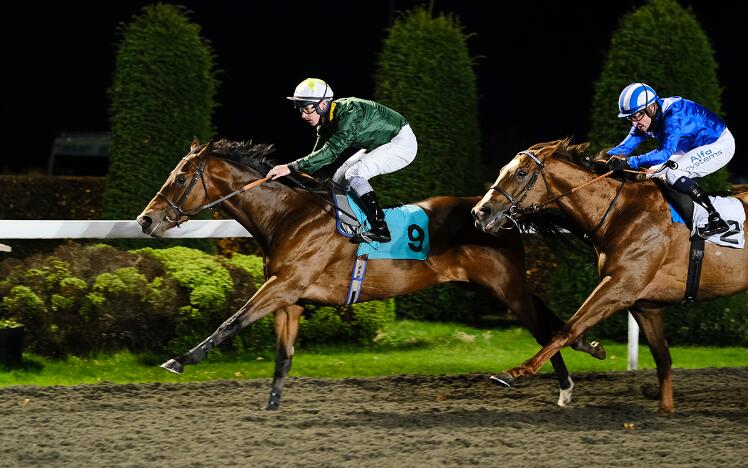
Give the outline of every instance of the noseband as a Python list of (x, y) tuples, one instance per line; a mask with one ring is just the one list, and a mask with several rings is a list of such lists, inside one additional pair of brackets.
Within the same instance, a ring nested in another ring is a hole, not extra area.
[(177, 214), (176, 219), (171, 219), (167, 216), (165, 216), (166, 221), (175, 223), (178, 228), (181, 220), (184, 216), (188, 218), (198, 213), (208, 206), (201, 207), (196, 210), (184, 211), (182, 206), (189, 196), (194, 188), (199, 178), (205, 192), (206, 198), (209, 196), (206, 184), (204, 178), (205, 167), (207, 163), (207, 157), (203, 158), (198, 166), (191, 160), (195, 158), (185, 157), (181, 158), (195, 168), (195, 172), (189, 184), (175, 204), (159, 190), (156, 195), (164, 200)]

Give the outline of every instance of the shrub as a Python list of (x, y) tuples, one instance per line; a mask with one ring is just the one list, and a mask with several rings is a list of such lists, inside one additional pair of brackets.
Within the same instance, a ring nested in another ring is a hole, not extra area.
[[(476, 179), (480, 162), (480, 128), (478, 118), (476, 78), (467, 43), (468, 36), (455, 15), (434, 15), (431, 10), (419, 7), (399, 17), (387, 34), (377, 65), (374, 96), (376, 100), (400, 112), (410, 123), (418, 140), (418, 155), (412, 163), (400, 171), (376, 179), (377, 189), (385, 203), (408, 203), (436, 195), (471, 195), (486, 191)], [(398, 317), (405, 318), (439, 320), (445, 319), (468, 322), (498, 306), (496, 301), (484, 294), (466, 290), (455, 285), (442, 285), (396, 299)], [(449, 112), (434, 112), (434, 109), (449, 109)]]
[[(478, 119), (476, 79), (467, 43), (467, 37), (457, 18), (451, 15), (433, 16), (432, 12), (423, 8), (416, 8), (397, 19), (389, 31), (377, 64), (374, 95), (376, 100), (398, 111), (408, 120), (418, 140), (418, 155), (412, 163), (400, 171), (377, 178), (376, 183), (384, 203), (410, 202), (436, 195), (452, 195), (473, 194), (484, 191), (482, 187), (472, 185), (480, 159), (480, 131)], [(434, 112), (435, 109), (448, 109), (448, 112)]]
[[(237, 254), (229, 259), (212, 256), (198, 250), (179, 247), (158, 250), (148, 248), (125, 253), (105, 244), (83, 247), (70, 243), (56, 249), (55, 255), (30, 257), (24, 260), (8, 259), (0, 262), (0, 275), (6, 276), (0, 283), (0, 320), (15, 320), (27, 326), (29, 350), (44, 355), (56, 356), (122, 349), (182, 354), (201, 342), (250, 298), (264, 281), (262, 258)], [(394, 318), (394, 302), (389, 300), (336, 308), (308, 305), (303, 323), (302, 341), (307, 344), (330, 340), (363, 344), (371, 342), (381, 327)], [(218, 357), (224, 352), (266, 352), (272, 350), (275, 342), (273, 316), (267, 316), (253, 324), (233, 339), (219, 347), (213, 355)]]
[[(183, 8), (166, 4), (147, 5), (140, 16), (135, 16), (130, 23), (122, 27), (122, 38), (117, 51), (113, 84), (110, 90), (111, 152), (106, 188), (103, 195), (103, 216), (109, 219), (134, 219), (159, 189), (164, 179), (188, 150), (195, 135), (206, 141), (213, 134), (211, 122), (217, 85), (213, 53), (207, 41), (200, 38), (200, 26), (190, 22)], [(180, 241), (209, 249), (214, 243), (207, 240)], [(130, 241), (118, 241), (117, 245), (143, 245)]]

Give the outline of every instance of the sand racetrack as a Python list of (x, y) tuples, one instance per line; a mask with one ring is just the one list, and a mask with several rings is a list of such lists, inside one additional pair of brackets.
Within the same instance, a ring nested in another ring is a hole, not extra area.
[[(557, 408), (557, 386), (552, 376), (542, 375), (521, 380), (514, 389), (503, 389), (489, 384), (485, 375), (449, 376), (406, 376), (382, 378), (331, 380), (291, 377), (279, 412), (262, 411), (269, 389), (269, 379), (180, 384), (102, 384), (71, 387), (13, 387), (0, 389), (0, 466), (402, 466), (464, 465), (525, 466), (745, 466), (748, 459), (748, 367), (675, 371), (674, 383), (677, 413), (669, 418), (657, 415), (657, 402), (646, 396), (657, 385), (654, 371), (577, 374), (573, 407)], [(625, 423), (634, 423), (634, 429), (625, 429)]]

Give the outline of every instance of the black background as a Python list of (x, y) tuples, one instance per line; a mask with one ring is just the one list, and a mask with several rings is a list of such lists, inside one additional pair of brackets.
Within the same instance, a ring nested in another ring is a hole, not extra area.
[[(298, 82), (309, 76), (327, 79), (337, 96), (371, 98), (376, 60), (388, 27), (397, 11), (409, 9), (420, 2), (409, 0), (304, 2), (194, 1), (172, 2), (186, 6), (213, 47), (221, 74), (214, 123), (218, 136), (278, 144), (282, 160), (304, 156), (314, 142), (313, 131), (301, 122), (286, 100)], [(468, 44), (475, 59), (479, 90), (484, 159), (500, 168), (515, 152), (538, 142), (571, 136), (581, 139), (587, 135), (594, 80), (598, 78), (611, 33), (618, 27), (620, 18), (644, 1), (522, 2), (436, 0), (435, 11), (454, 12), (470, 37)], [(3, 172), (45, 172), (52, 140), (59, 132), (108, 130), (108, 98), (118, 37), (117, 27), (153, 1), (100, 1), (25, 2), (4, 14), (3, 26), (5, 146), (0, 167)], [(748, 176), (748, 158), (740, 156), (747, 121), (742, 112), (746, 105), (745, 80), (739, 69), (744, 59), (744, 29), (747, 18), (744, 3), (684, 0), (680, 3), (691, 8), (714, 46), (723, 93), (723, 116), (738, 142), (736, 155), (728, 167), (737, 180)], [(611, 112), (616, 112), (616, 102), (611, 102)], [(448, 114), (451, 109), (433, 109)]]

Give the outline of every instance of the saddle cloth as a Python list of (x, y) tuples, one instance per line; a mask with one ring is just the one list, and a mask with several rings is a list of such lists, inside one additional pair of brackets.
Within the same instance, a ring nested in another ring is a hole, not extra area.
[[(741, 249), (744, 248), (745, 241), (744, 230), (744, 225), (746, 218), (746, 214), (740, 201), (734, 198), (709, 196), (716, 210), (731, 228), (728, 232), (711, 236), (706, 241), (717, 245)], [(708, 211), (699, 204), (693, 203), (694, 208), (692, 220), (692, 229), (691, 236), (696, 235), (698, 228), (705, 226), (708, 222)], [(677, 210), (669, 203), (672, 222), (677, 223), (688, 224)]]
[[(743, 249), (745, 244), (744, 227), (746, 216), (745, 211), (741, 202), (734, 198), (709, 196), (716, 210), (731, 228), (728, 232), (709, 237), (706, 241), (722, 246)], [(702, 227), (706, 225), (708, 221), (708, 211), (699, 204), (694, 204), (693, 223), (692, 235), (695, 235), (698, 227)]]
[[(426, 260), (430, 251), (429, 232), (428, 226), (429, 222), (428, 215), (419, 207), (415, 205), (403, 205), (396, 207), (383, 209), (392, 239), (389, 243), (360, 243), (356, 253), (359, 256), (367, 255), (369, 259), (391, 259)], [(369, 228), (366, 216), (355, 199), (348, 195), (333, 191), (333, 200), (336, 206), (336, 228), (339, 233), (349, 238), (360, 232)]]

